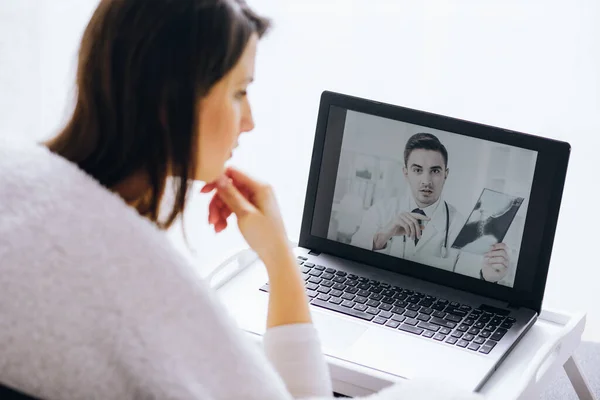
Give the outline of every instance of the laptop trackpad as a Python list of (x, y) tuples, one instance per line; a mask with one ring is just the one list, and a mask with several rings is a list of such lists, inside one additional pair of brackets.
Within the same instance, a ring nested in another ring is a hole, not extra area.
[(340, 352), (349, 348), (368, 330), (368, 328), (354, 322), (339, 318), (333, 315), (313, 311), (312, 316), (313, 322), (318, 330), (320, 339), (325, 353), (329, 351)]

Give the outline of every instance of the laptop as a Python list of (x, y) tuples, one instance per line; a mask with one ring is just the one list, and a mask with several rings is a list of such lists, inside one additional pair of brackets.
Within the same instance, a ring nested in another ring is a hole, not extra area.
[[(324, 352), (329, 356), (405, 379), (439, 377), (467, 390), (478, 391), (537, 319), (541, 308), (570, 151), (568, 143), (328, 91), (321, 96), (299, 241), (294, 251), (304, 279), (314, 323), (320, 334)], [(222, 285), (217, 293), (241, 327), (252, 334), (264, 334), (269, 287), (264, 266), (256, 260)]]

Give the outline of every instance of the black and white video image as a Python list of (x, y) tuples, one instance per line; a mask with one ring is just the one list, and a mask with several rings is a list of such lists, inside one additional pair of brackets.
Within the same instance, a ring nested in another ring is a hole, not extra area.
[(491, 190), (486, 188), (482, 193), (463, 228), (459, 233), (452, 246), (453, 248), (475, 254), (485, 254), (492, 245), (502, 242), (519, 208), (523, 202), (525, 198), (511, 196), (507, 194)]

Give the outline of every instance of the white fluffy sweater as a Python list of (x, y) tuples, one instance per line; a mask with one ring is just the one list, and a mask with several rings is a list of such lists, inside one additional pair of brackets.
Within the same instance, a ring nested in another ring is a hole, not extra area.
[[(186, 261), (171, 245), (164, 233), (74, 165), (37, 145), (9, 143), (0, 139), (0, 382), (45, 400), (94, 399), (255, 399), (330, 398), (331, 383), (315, 329), (309, 324), (283, 326), (267, 331), (264, 340), (265, 352), (250, 342), (234, 324), (214, 295)], [(376, 395), (371, 399), (469, 399), (475, 396), (415, 382), (394, 386)]]

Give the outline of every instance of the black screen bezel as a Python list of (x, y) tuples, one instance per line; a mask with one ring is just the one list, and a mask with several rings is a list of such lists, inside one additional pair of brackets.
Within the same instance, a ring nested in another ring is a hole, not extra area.
[[(548, 271), (570, 152), (570, 144), (563, 142), (514, 131), (407, 108), (328, 91), (324, 91), (321, 97), (299, 241), (301, 247), (370, 265), (374, 267), (385, 269), (470, 292), (506, 301), (513, 306), (530, 308), (540, 313)], [(540, 246), (535, 265), (529, 266), (527, 281), (532, 283), (524, 286), (519, 284), (519, 271), (522, 266), (520, 257), (514, 288), (485, 282), (477, 279), (385, 255), (315, 236), (311, 233), (317, 198), (317, 192), (321, 170), (330, 110), (332, 106), (432, 128), (462, 135), (529, 149), (537, 151), (538, 155), (531, 198), (544, 198), (547, 203), (547, 212), (542, 216), (535, 214), (535, 221), (529, 212), (526, 218), (523, 243), (527, 241), (528, 233), (533, 226), (542, 231), (529, 241)], [(551, 161), (554, 168), (551, 172), (541, 169), (540, 160)], [(536, 182), (543, 182), (550, 187), (542, 193), (536, 193)]]

